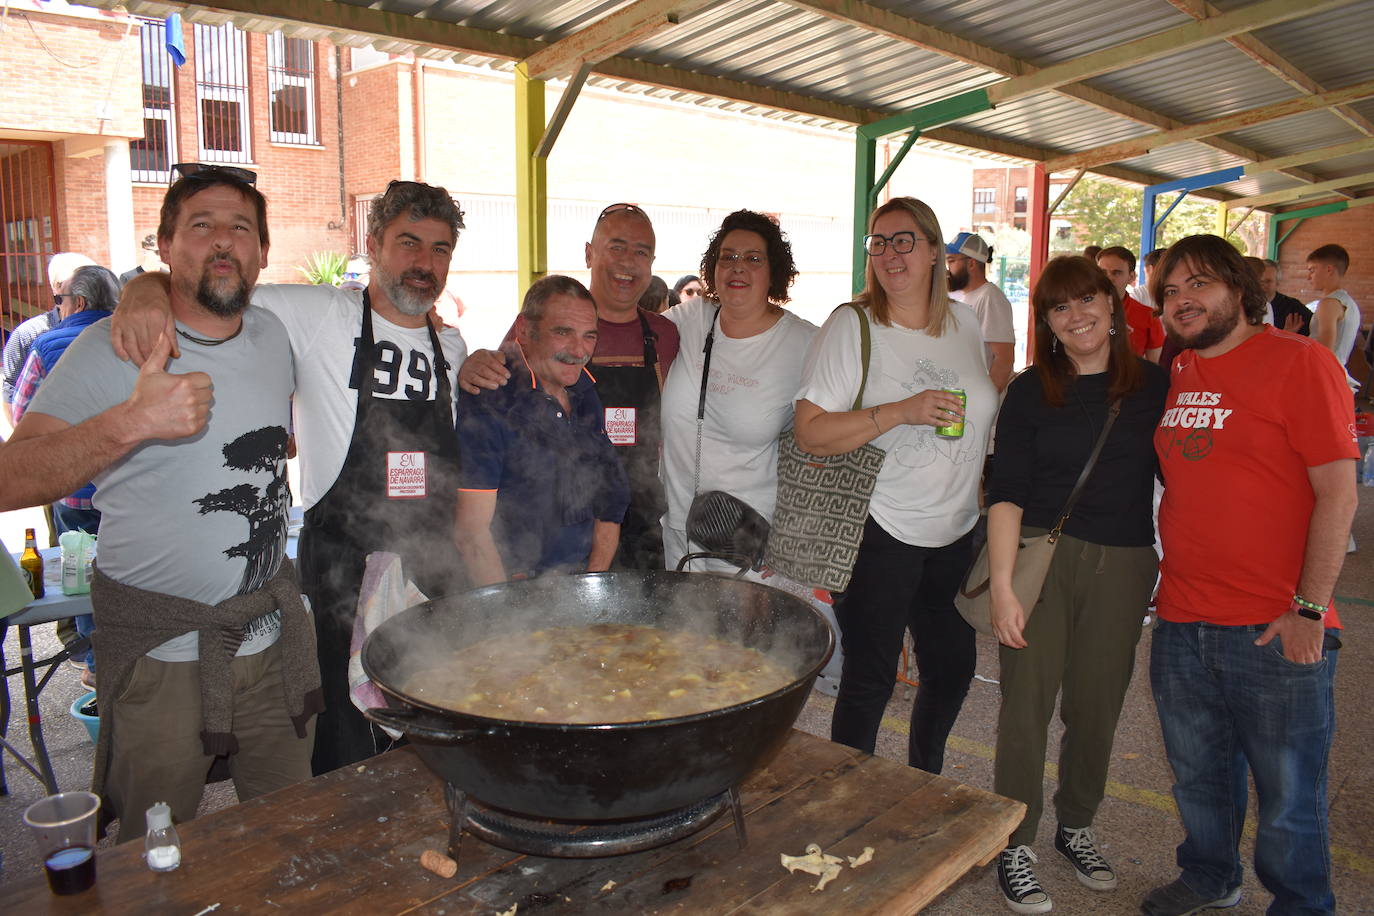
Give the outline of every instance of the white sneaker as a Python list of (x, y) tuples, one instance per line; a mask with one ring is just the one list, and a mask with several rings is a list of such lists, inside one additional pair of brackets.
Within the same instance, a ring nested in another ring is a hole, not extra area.
[(997, 866), (998, 882), (1007, 905), (1014, 912), (1024, 914), (1037, 914), (1051, 912), (1052, 900), (1039, 884), (1031, 866), (1039, 860), (1027, 845), (1005, 848), (999, 857)]
[(1055, 848), (1074, 868), (1079, 881), (1093, 890), (1111, 890), (1117, 886), (1117, 879), (1112, 869), (1096, 848), (1091, 828), (1068, 828), (1060, 825), (1056, 831)]

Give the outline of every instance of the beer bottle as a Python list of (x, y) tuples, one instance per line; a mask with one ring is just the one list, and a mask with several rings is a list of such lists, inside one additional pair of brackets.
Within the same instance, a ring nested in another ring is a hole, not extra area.
[(43, 598), (45, 593), (44, 582), (43, 560), (36, 546), (35, 529), (27, 527), (25, 537), (25, 548), (21, 556), (20, 565), (31, 591), (35, 598)]

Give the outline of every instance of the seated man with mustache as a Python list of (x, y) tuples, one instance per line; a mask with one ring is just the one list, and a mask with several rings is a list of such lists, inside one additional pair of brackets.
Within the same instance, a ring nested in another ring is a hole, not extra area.
[(516, 336), (504, 353), (513, 377), (508, 385), (479, 395), (461, 392), (458, 429), (463, 453), (457, 516), (458, 542), (473, 581), (482, 585), (558, 572), (602, 571), (608, 568), (617, 548), (620, 525), (629, 500), (628, 479), (604, 429), (604, 413), (592, 379), (585, 369), (597, 345), (597, 310), (589, 290), (572, 278), (553, 274), (534, 283), (526, 293), (516, 325)]
[[(301, 461), (301, 495), (306, 511), (299, 546), (301, 580), (314, 612), (327, 711), (319, 719), (312, 767), (317, 775), (386, 750), (387, 741), (351, 704), (347, 674), (350, 643), (366, 554), (380, 549), (401, 555), (406, 576), (431, 598), (459, 590), (459, 566), (451, 549), (457, 482), (457, 446), (453, 411), (456, 374), (468, 351), (459, 330), (432, 328), (427, 316), (443, 290), (459, 231), (464, 228), (462, 211), (445, 189), (411, 181), (394, 181), (370, 206), (367, 243), (372, 272), (364, 290), (343, 290), (328, 286), (274, 285), (256, 287), (252, 301), (276, 315), (285, 325), (296, 367), (295, 426)], [(157, 275), (146, 274), (129, 282), (114, 319), (116, 352), (138, 358), (167, 321)]]

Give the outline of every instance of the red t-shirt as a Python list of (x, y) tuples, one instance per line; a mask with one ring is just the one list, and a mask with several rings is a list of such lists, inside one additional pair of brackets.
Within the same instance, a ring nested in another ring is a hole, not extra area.
[[(1175, 361), (1166, 408), (1153, 439), (1166, 486), (1158, 521), (1164, 553), (1157, 603), (1160, 618), (1175, 622), (1201, 621), (1225, 625), (1268, 624), (1288, 610), (1301, 573), (1314, 498), (1307, 469), (1359, 455), (1354, 432), (1353, 399), (1342, 370), (1329, 350), (1312, 340), (1269, 327), (1223, 355), (1207, 359), (1187, 349)], [(1341, 626), (1334, 611), (1327, 617), (1327, 626)]]
[(1143, 357), (1147, 350), (1161, 348), (1166, 340), (1161, 321), (1151, 309), (1129, 295), (1124, 295), (1123, 300), (1124, 312), (1129, 331), (1129, 344), (1135, 355)]

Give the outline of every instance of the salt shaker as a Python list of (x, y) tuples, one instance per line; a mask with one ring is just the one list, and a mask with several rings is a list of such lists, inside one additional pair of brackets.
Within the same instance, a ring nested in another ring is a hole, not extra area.
[(179, 838), (173, 824), (169, 805), (162, 801), (150, 807), (146, 813), (147, 832), (145, 839), (145, 858), (150, 869), (157, 871), (171, 871), (179, 866), (181, 859), (181, 851)]

